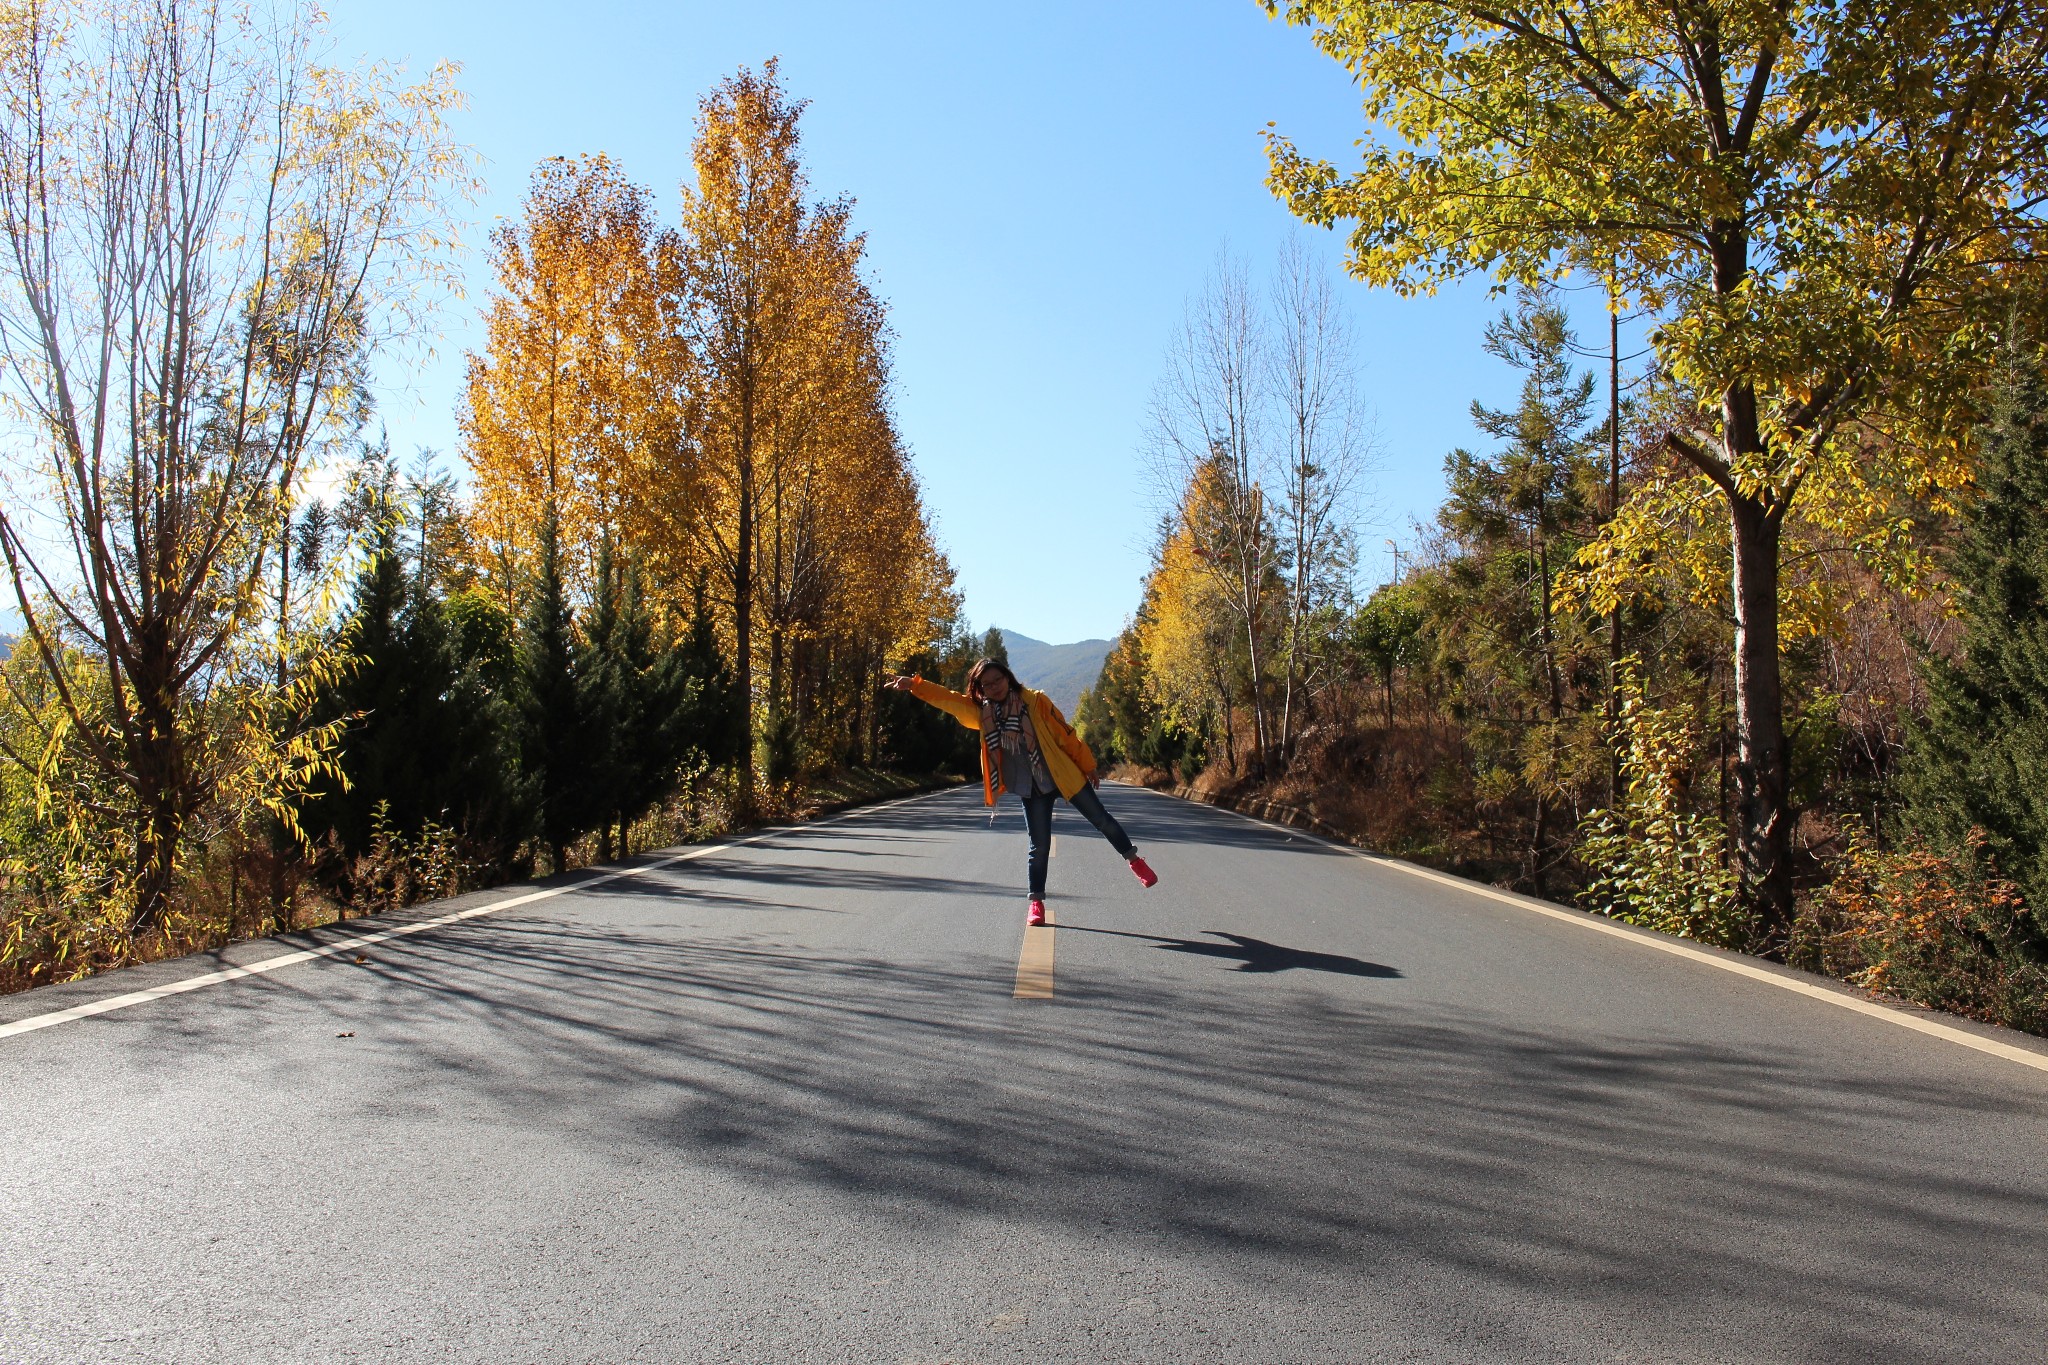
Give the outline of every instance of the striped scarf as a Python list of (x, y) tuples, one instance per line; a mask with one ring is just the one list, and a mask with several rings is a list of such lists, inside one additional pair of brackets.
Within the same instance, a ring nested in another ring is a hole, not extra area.
[(1000, 705), (986, 701), (981, 702), (981, 730), (991, 763), (1000, 771), (1002, 752), (1016, 754), (1021, 749), (1028, 754), (1034, 770), (1042, 768), (1042, 760), (1034, 727), (1026, 723), (1023, 689), (1013, 687), (1008, 698)]

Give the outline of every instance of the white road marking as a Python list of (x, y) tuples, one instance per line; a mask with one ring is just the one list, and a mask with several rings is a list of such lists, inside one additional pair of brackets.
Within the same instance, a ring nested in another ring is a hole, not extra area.
[(638, 877), (673, 865), (788, 834), (797, 833), (847, 819), (869, 815), (944, 792), (927, 792), (857, 809), (801, 825), (778, 827), (740, 839), (699, 847), (643, 865), (602, 874), (562, 886), (538, 890), (456, 912), (258, 961), (7, 1023), (0, 1025), (0, 1039), (14, 1036), (318, 959), (350, 952), (366, 946), (595, 887), (623, 878)]
[[(2048, 1056), (1901, 1010), (1772, 972), (1733, 957), (1712, 953), (1679, 941), (1583, 914), (1548, 906), (1529, 898), (1380, 854), (1374, 854), (1297, 829), (1217, 806), (1209, 807), (1293, 836), (1303, 838), (1365, 861), (1508, 904), (1530, 912), (1748, 978), (2048, 1073)], [(1178, 799), (1155, 792), (1166, 799)]]

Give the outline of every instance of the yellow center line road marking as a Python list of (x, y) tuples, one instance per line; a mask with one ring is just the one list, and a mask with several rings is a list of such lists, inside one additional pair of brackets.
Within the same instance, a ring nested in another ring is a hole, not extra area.
[(1052, 908), (1048, 905), (1045, 924), (1041, 926), (1026, 926), (1016, 976), (1013, 999), (1050, 999), (1053, 995), (1055, 917)]
[[(237, 966), (0, 1025), (0, 1039), (30, 1032), (317, 959), (348, 953), (369, 945), (422, 932), (571, 893), (585, 891), (616, 880), (641, 876), (670, 866), (788, 834), (799, 833), (855, 817), (869, 815), (940, 793), (929, 792), (865, 807), (801, 825), (776, 827), (745, 838), (699, 847), (632, 868), (602, 874), (561, 886), (543, 889), (421, 921), (288, 953)], [(1049, 995), (1050, 952), (1047, 961)]]
[(1713, 952), (1667, 937), (1584, 913), (1554, 907), (1518, 893), (1508, 892), (1380, 854), (1371, 853), (1303, 831), (1221, 807), (1211, 807), (1295, 837), (1299, 837), (1362, 860), (1582, 928), (1621, 939), (1909, 1029), (2043, 1072), (2048, 1072), (2048, 1055), (1988, 1038), (1899, 1008), (1869, 1001), (1840, 990), (1756, 966), (1738, 956)]

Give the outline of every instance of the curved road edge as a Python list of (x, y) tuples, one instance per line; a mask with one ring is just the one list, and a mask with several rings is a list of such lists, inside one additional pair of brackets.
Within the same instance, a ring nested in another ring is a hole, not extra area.
[(1166, 789), (1119, 783), (1161, 797), (1210, 806), (1246, 821), (1313, 841), (1339, 853), (1596, 932), (1634, 941), (1642, 946), (1745, 977), (2040, 1071), (2048, 1074), (2048, 1041), (2017, 1031), (1919, 1007), (1879, 1000), (1835, 979), (1638, 926), (1486, 884), (1367, 849), (1330, 836), (1330, 825), (1287, 807), (1261, 802), (1267, 812), (1279, 811), (1301, 818), (1302, 825), (1257, 815), (1208, 798), (1186, 787)]

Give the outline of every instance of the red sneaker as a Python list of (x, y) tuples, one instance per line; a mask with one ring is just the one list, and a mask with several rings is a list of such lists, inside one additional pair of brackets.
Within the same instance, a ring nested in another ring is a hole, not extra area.
[(1155, 885), (1159, 880), (1158, 876), (1141, 857), (1135, 856), (1127, 861), (1132, 871), (1144, 887), (1148, 889)]
[(1031, 899), (1028, 906), (1027, 921), (1028, 926), (1041, 926), (1045, 923), (1046, 917), (1045, 905), (1043, 899)]

